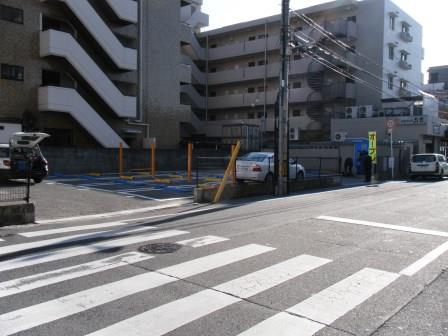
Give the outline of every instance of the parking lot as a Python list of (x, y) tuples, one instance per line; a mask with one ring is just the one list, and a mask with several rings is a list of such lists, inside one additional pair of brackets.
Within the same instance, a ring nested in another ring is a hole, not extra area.
[(160, 173), (153, 177), (147, 173), (141, 172), (132, 172), (126, 173), (123, 177), (116, 174), (99, 174), (77, 175), (58, 175), (49, 177), (45, 183), (48, 184), (54, 184), (67, 185), (82, 190), (94, 190), (103, 192), (112, 193), (129, 198), (134, 198), (159, 202), (165, 202), (177, 200), (192, 199), (193, 195), (193, 190), (196, 186), (213, 185), (219, 183), (223, 175), (216, 172), (200, 173), (189, 181), (186, 172), (180, 171), (175, 172), (166, 172)]

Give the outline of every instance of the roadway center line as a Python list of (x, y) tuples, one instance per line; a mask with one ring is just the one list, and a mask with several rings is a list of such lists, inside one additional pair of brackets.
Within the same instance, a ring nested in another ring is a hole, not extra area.
[(427, 235), (442, 237), (448, 238), (448, 232), (439, 231), (423, 229), (416, 228), (397, 225), (386, 224), (374, 222), (359, 220), (355, 220), (351, 219), (334, 217), (328, 216), (320, 216), (315, 219), (321, 220), (351, 224), (357, 225), (374, 227), (406, 232)]

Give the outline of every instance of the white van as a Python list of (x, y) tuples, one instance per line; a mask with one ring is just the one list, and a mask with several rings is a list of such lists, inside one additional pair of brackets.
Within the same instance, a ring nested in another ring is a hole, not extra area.
[(426, 153), (424, 154), (417, 154), (412, 156), (410, 164), (410, 170), (409, 172), (411, 180), (421, 176), (432, 176), (437, 177), (442, 180), (444, 176), (448, 176), (448, 164), (445, 156), (440, 154), (432, 153)]

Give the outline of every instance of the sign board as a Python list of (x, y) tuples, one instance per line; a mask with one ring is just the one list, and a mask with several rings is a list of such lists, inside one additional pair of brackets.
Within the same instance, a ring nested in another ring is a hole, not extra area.
[(414, 116), (412, 117), (402, 117), (398, 119), (399, 124), (400, 126), (417, 125), (423, 125), (427, 123), (425, 116)]
[(369, 138), (368, 136), (369, 142), (369, 147), (368, 152), (369, 156), (372, 158), (372, 163), (377, 164), (377, 135), (375, 131), (371, 131), (373, 132), (369, 132)]
[(395, 126), (395, 121), (392, 119), (388, 119), (386, 123), (387, 128), (390, 130), (392, 130)]

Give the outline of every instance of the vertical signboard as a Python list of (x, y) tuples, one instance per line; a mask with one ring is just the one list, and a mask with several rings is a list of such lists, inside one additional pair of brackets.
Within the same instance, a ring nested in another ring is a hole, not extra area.
[(372, 162), (373, 164), (377, 164), (377, 135), (375, 131), (371, 131), (373, 132), (369, 132), (369, 146), (368, 153), (371, 158), (372, 158)]

